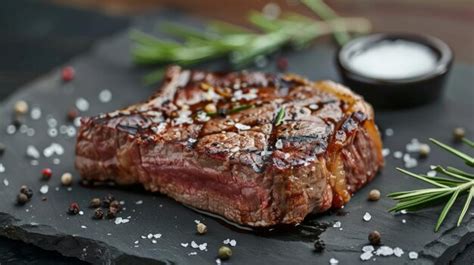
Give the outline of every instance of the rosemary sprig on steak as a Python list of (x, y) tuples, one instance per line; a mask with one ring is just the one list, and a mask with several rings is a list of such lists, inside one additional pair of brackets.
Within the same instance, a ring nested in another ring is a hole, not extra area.
[[(402, 210), (413, 211), (432, 206), (438, 203), (445, 202), (445, 205), (439, 217), (434, 230), (438, 231), (440, 227), (456, 200), (463, 195), (467, 194), (464, 205), (457, 222), (457, 226), (459, 226), (470, 206), (474, 193), (474, 174), (465, 172), (461, 170), (451, 167), (434, 166), (433, 169), (444, 177), (434, 176), (429, 176), (413, 173), (400, 168), (396, 168), (403, 173), (426, 182), (436, 187), (430, 188), (407, 191), (397, 192), (389, 194), (388, 196), (399, 202), (389, 211), (400, 211)], [(474, 167), (474, 157), (460, 151), (438, 141), (434, 139), (430, 139), (430, 141), (452, 154), (462, 159), (469, 167)], [(463, 141), (469, 146), (473, 147), (472, 142), (466, 139)]]
[[(239, 68), (254, 62), (256, 58), (273, 53), (283, 47), (290, 46), (298, 49), (306, 46), (318, 37), (329, 34), (333, 34), (340, 45), (344, 44), (349, 38), (348, 32), (365, 33), (370, 31), (370, 22), (364, 18), (341, 18), (328, 6), (322, 0), (303, 0), (305, 5), (316, 13), (322, 20), (318, 20), (296, 13), (285, 13), (279, 18), (270, 18), (263, 13), (254, 11), (250, 12), (248, 19), (251, 24), (257, 28), (257, 32), (223, 22), (211, 22), (204, 31), (178, 24), (167, 23), (163, 27), (166, 33), (184, 41), (180, 42), (160, 39), (153, 36), (136, 30), (131, 32), (131, 38), (135, 44), (132, 50), (132, 55), (135, 62), (142, 65), (160, 65), (170, 63), (186, 66), (199, 63), (213, 59), (226, 57), (234, 67)], [(152, 83), (160, 80), (164, 71), (160, 69), (145, 76), (145, 82)]]

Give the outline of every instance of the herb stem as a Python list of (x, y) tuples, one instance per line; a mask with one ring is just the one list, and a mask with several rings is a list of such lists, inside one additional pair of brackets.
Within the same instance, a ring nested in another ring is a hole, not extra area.
[[(322, 19), (326, 21), (330, 21), (339, 17), (334, 10), (331, 9), (327, 4), (320, 0), (301, 0), (306, 5), (313, 11)], [(344, 24), (337, 23), (335, 26), (336, 30), (334, 32), (334, 36), (339, 45), (342, 46), (350, 40), (350, 36), (344, 28)]]
[[(400, 171), (405, 174), (436, 186), (435, 188), (429, 188), (416, 190), (396, 192), (390, 194), (387, 196), (397, 201), (397, 204), (388, 211), (397, 211), (406, 210), (413, 211), (428, 207), (442, 201), (447, 201), (442, 211), (439, 216), (435, 226), (435, 231), (438, 231), (455, 202), (459, 197), (467, 193), (467, 197), (462, 210), (457, 221), (457, 227), (461, 224), (464, 217), (469, 208), (474, 196), (474, 175), (452, 167), (435, 166), (433, 169), (438, 172), (447, 176), (449, 178), (436, 176), (430, 177), (413, 173), (403, 169), (397, 168)], [(456, 156), (464, 160), (468, 166), (474, 167), (471, 161), (472, 157), (462, 152), (433, 139), (429, 139), (434, 143), (443, 149)]]

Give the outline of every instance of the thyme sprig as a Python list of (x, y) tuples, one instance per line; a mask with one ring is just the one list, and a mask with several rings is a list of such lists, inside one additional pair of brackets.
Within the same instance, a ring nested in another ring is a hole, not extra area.
[[(247, 29), (220, 21), (210, 23), (204, 31), (174, 23), (167, 23), (162, 25), (165, 32), (173, 37), (184, 40), (182, 42), (160, 39), (144, 32), (134, 30), (129, 34), (134, 43), (131, 51), (134, 62), (141, 65), (160, 65), (173, 63), (185, 66), (200, 63), (217, 58), (227, 57), (234, 68), (240, 68), (253, 62), (257, 57), (271, 54), (285, 46), (291, 46), (298, 49), (306, 46), (318, 37), (329, 34), (334, 34), (336, 40), (342, 45), (350, 38), (347, 32), (366, 33), (370, 31), (370, 22), (364, 18), (341, 18), (328, 6), (322, 0), (302, 0), (304, 4), (316, 13), (322, 20), (315, 19), (296, 13), (285, 12), (280, 18), (270, 18), (261, 12), (251, 11), (248, 17), (249, 22), (259, 30), (251, 31)], [(161, 68), (145, 77), (146, 83), (153, 83), (160, 79), (163, 73)]]
[[(400, 172), (428, 183), (436, 187), (407, 191), (395, 192), (387, 195), (398, 202), (394, 207), (389, 210), (392, 212), (397, 212), (403, 210), (414, 211), (432, 206), (437, 203), (446, 202), (444, 207), (438, 219), (435, 228), (437, 232), (457, 199), (461, 196), (467, 194), (464, 206), (458, 218), (457, 226), (460, 225), (470, 206), (474, 193), (474, 174), (465, 172), (459, 169), (451, 167), (438, 166), (432, 166), (432, 169), (446, 177), (436, 176), (428, 176), (421, 174), (416, 174), (400, 168), (397, 168)], [(452, 154), (462, 159), (469, 167), (474, 167), (474, 157), (469, 155), (434, 139), (429, 139), (433, 143)], [(467, 145), (474, 148), (471, 140), (463, 139), (463, 142)]]

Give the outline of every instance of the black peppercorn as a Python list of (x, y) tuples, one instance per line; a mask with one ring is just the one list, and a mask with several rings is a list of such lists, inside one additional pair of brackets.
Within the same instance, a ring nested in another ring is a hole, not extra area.
[(17, 202), (19, 205), (23, 205), (27, 202), (28, 202), (29, 199), (26, 194), (22, 193), (19, 193), (17, 197)]
[(102, 203), (104, 208), (108, 208), (109, 207), (111, 202), (115, 200), (114, 196), (110, 194), (108, 194), (108, 195), (104, 197)]
[(114, 208), (112, 207), (108, 209), (107, 213), (107, 217), (108, 219), (112, 219), (116, 217), (118, 210), (117, 212), (117, 208)]
[(370, 244), (375, 245), (379, 245), (381, 242), (381, 235), (378, 231), (374, 231), (369, 234), (368, 239), (370, 243)]
[(79, 213), (80, 209), (78, 204), (74, 202), (75, 203), (71, 203), (68, 210), (68, 213), (72, 215), (75, 215)]
[(12, 120), (12, 125), (13, 125), (17, 128), (19, 128), (24, 122), (24, 118), (21, 117), (17, 115), (15, 115)]
[(228, 114), (228, 109), (220, 108), (218, 109), (217, 110), (217, 114), (224, 117)]
[(93, 198), (90, 202), (89, 206), (91, 207), (89, 208), (96, 208), (100, 207), (102, 203), (100, 199), (101, 198)]
[(325, 244), (323, 240), (319, 239), (314, 242), (314, 248), (315, 252), (322, 252), (325, 248)]
[(4, 153), (6, 149), (6, 146), (2, 143), (0, 143), (0, 155), (1, 157)]
[(100, 208), (96, 208), (98, 209), (95, 209), (93, 218), (96, 219), (103, 219), (104, 215), (104, 213), (102, 209)]
[(121, 210), (121, 206), (119, 202), (120, 201), (114, 200), (110, 202), (109, 207), (112, 208), (116, 208), (118, 212), (119, 211)]
[(23, 185), (22, 187), (21, 185), (20, 192), (21, 193), (26, 195), (28, 199), (31, 199), (33, 195), (33, 191), (25, 185)]

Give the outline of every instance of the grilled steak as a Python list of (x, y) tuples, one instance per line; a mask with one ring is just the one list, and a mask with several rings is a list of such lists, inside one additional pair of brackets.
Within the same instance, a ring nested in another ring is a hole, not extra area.
[(306, 215), (340, 207), (350, 200), (352, 194), (373, 178), (383, 163), (380, 135), (374, 121), (372, 108), (360, 97), (341, 85), (328, 81), (312, 82), (293, 74), (278, 75), (255, 72), (214, 73), (185, 70), (173, 65), (168, 69), (162, 87), (147, 101), (110, 113), (82, 119), (76, 147), (76, 166), (83, 179), (98, 181), (112, 180), (120, 184), (140, 183), (148, 190), (165, 194), (185, 204), (221, 215), (234, 222), (252, 226), (268, 226), (282, 223), (293, 224), (301, 222)]

